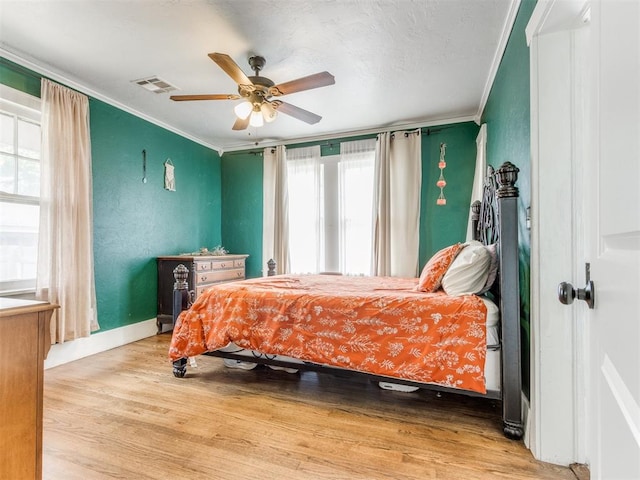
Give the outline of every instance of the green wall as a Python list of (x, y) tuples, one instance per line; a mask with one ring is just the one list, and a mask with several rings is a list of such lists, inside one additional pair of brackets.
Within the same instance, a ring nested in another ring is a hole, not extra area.
[[(220, 160), (216, 152), (107, 104), (92, 99), (90, 103), (94, 202), (94, 253), (99, 322), (104, 330), (156, 317), (157, 279), (156, 257), (194, 251), (204, 246), (211, 248), (221, 243), (220, 219), (221, 215)], [(164, 190), (164, 163), (168, 157), (175, 168), (176, 192)], [(147, 157), (147, 184), (142, 182), (142, 152), (145, 148)]]
[[(424, 265), (432, 255), (442, 248), (457, 242), (465, 242), (466, 236), (476, 158), (476, 138), (480, 128), (472, 122), (445, 126), (429, 128), (422, 138), (422, 186), (420, 232), (420, 266)], [(446, 148), (444, 176), (447, 183), (444, 192), (447, 203), (443, 207), (435, 204), (441, 190), (436, 185), (440, 172), (438, 166), (441, 143), (446, 143)]]
[[(474, 122), (424, 128), (422, 138), (422, 181), (420, 235), (420, 265), (424, 264), (436, 251), (449, 244), (465, 240), (476, 155), (475, 141), (479, 128)], [(263, 167), (261, 149), (227, 153), (222, 156), (222, 234), (224, 247), (234, 253), (246, 253), (250, 255), (247, 264), (247, 277), (262, 276), (263, 263), (268, 259), (262, 259), (262, 183)], [(447, 181), (446, 194), (447, 206), (435, 206), (440, 189), (435, 185), (439, 175), (438, 166), (440, 143), (447, 143), (445, 177)], [(333, 139), (329, 141), (313, 142), (286, 146), (290, 148), (320, 144), (323, 156), (339, 153), (339, 142), (365, 138), (364, 136)]]
[(529, 396), (530, 320), (530, 233), (526, 226), (526, 210), (530, 205), (530, 185), (531, 179), (530, 156), (530, 77), (529, 50), (526, 44), (525, 29), (536, 4), (536, 0), (522, 0), (513, 29), (484, 110), (482, 121), (487, 124), (487, 162), (497, 168), (506, 161), (510, 161), (520, 169), (517, 185), (520, 193), (519, 204), (520, 281), (521, 305), (523, 388)]
[(262, 238), (263, 186), (262, 182), (263, 170), (262, 153), (236, 152), (224, 153), (221, 162), (222, 192), (222, 235), (224, 247), (232, 253), (250, 254), (246, 261), (246, 275), (250, 278), (262, 276)]
[[(220, 221), (221, 213), (220, 160), (216, 152), (96, 99), (90, 98), (90, 118), (92, 153), (94, 231), (94, 254), (98, 320), (102, 332), (156, 317), (157, 280), (156, 257), (198, 250), (202, 246), (212, 247), (222, 242)], [(2, 58), (0, 64), (0, 82), (40, 97), (40, 76)], [(176, 192), (164, 190), (164, 162), (168, 157), (175, 167)], [(142, 183), (142, 149), (147, 153), (147, 183)]]
[(9, 61), (2, 57), (0, 57), (0, 83), (7, 85), (17, 90), (20, 90), (33, 96), (40, 97), (40, 90), (41, 76), (27, 69)]

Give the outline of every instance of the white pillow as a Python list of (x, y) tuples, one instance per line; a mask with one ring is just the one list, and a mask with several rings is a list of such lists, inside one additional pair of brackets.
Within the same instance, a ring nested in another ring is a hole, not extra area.
[(482, 290), (477, 294), (480, 295), (489, 291), (495, 282), (497, 275), (499, 266), (499, 262), (497, 248), (497, 244), (496, 243), (485, 246), (490, 256), (491, 260), (490, 265), (488, 271), (488, 275), (486, 283)]
[(470, 294), (477, 294), (483, 290), (487, 282), (491, 260), (491, 256), (486, 247), (479, 242), (471, 242), (462, 249), (447, 271), (442, 280), (442, 288), (447, 294), (452, 296)]

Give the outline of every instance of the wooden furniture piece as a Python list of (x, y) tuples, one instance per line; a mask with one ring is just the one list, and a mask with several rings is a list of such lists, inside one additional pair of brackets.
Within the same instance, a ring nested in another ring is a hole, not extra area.
[(44, 361), (50, 348), (50, 320), (55, 306), (45, 302), (0, 298), (0, 429), (0, 479), (42, 479), (42, 423), (43, 401), (43, 379)]
[[(498, 278), (490, 292), (500, 310), (500, 373), (501, 383), (498, 390), (488, 391), (484, 394), (438, 384), (418, 382), (408, 379), (394, 377), (392, 381), (387, 377), (372, 374), (356, 369), (338, 368), (328, 365), (281, 360), (270, 355), (259, 357), (252, 354), (251, 362), (289, 368), (318, 371), (365, 378), (375, 381), (385, 381), (422, 388), (502, 400), (503, 432), (509, 438), (519, 439), (523, 436), (524, 428), (521, 407), (521, 372), (519, 262), (518, 223), (518, 189), (515, 185), (519, 168), (507, 161), (496, 171), (489, 166), (484, 185), (483, 200), (472, 204), (474, 237), (485, 245), (496, 244), (498, 253)], [(208, 355), (243, 361), (247, 358), (234, 351), (220, 350), (204, 352)], [(176, 377), (185, 377), (187, 358), (183, 357), (173, 361), (173, 372)], [(176, 289), (180, 289), (181, 282), (176, 282)], [(270, 264), (269, 270), (275, 271)]]
[(209, 255), (190, 255), (162, 256), (157, 258), (158, 274), (158, 287), (157, 320), (158, 333), (161, 333), (163, 324), (170, 324), (173, 328), (173, 309), (174, 269), (179, 265), (184, 265), (189, 271), (187, 278), (188, 290), (193, 291), (192, 300), (196, 298), (207, 288), (214, 284), (245, 279), (245, 259), (249, 256), (245, 254), (215, 256)]

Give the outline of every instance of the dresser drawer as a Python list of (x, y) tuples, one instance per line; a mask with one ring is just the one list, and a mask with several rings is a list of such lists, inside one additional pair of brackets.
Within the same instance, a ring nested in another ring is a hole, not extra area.
[(202, 272), (211, 271), (212, 267), (212, 263), (208, 261), (197, 261), (199, 262), (194, 262), (194, 270), (197, 272)]
[(234, 260), (227, 260), (215, 261), (215, 260), (211, 262), (212, 266), (211, 264), (213, 270), (220, 270), (229, 269), (234, 267)]
[(219, 271), (215, 271), (208, 273), (197, 274), (196, 279), (196, 286), (195, 290), (197, 299), (205, 290), (213, 285), (220, 283), (224, 283), (235, 280), (241, 280), (245, 278), (245, 274), (244, 269), (228, 269), (230, 270)]
[(217, 271), (213, 270), (209, 272), (197, 272), (195, 278), (195, 283), (199, 286), (203, 284), (215, 283), (217, 282), (233, 280), (239, 280), (243, 279), (245, 274), (244, 269), (228, 269)]
[(245, 268), (245, 259), (238, 259), (233, 261), (233, 267), (236, 268)]
[(206, 285), (198, 286), (195, 290), (196, 298), (197, 298), (208, 288), (212, 286), (212, 284), (208, 284)]

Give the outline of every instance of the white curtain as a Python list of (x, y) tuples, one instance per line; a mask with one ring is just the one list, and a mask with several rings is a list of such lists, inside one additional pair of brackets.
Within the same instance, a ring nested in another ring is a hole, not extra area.
[(378, 137), (376, 152), (376, 166), (375, 179), (376, 189), (374, 198), (375, 204), (373, 274), (381, 276), (416, 277), (418, 272), (421, 178), (421, 132), (417, 130), (409, 132), (381, 133)]
[(38, 298), (60, 306), (53, 316), (51, 332), (52, 342), (63, 342), (86, 336), (98, 329), (94, 275), (92, 217), (92, 180), (88, 98), (83, 95), (42, 78), (42, 140), (40, 218), (36, 293)]
[(263, 275), (267, 273), (267, 262), (272, 258), (276, 263), (276, 273), (280, 274), (289, 272), (290, 268), (289, 251), (289, 232), (286, 148), (282, 146), (265, 148), (263, 156), (264, 171), (263, 178), (263, 252), (262, 261)]
[[(470, 206), (475, 200), (482, 201), (484, 178), (486, 174), (486, 152), (487, 130), (486, 124), (482, 124), (478, 135), (476, 139), (477, 150), (476, 159), (475, 171)], [(468, 225), (466, 237), (467, 241), (473, 240), (472, 219), (471, 210), (469, 210)]]
[(339, 184), (340, 260), (340, 273), (371, 275), (373, 205), (376, 138), (346, 142), (340, 144)]
[(323, 270), (324, 262), (324, 237), (322, 213), (323, 198), (321, 194), (322, 174), (320, 162), (320, 145), (310, 147), (287, 149), (287, 183), (289, 203), (289, 247), (290, 273), (316, 273)]

